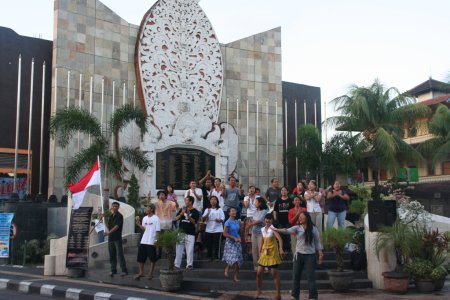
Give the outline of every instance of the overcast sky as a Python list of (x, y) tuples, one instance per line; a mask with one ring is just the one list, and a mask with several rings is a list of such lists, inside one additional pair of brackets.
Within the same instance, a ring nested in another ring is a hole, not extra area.
[[(282, 30), (282, 64), (283, 80), (320, 87), (322, 92), (322, 101), (328, 101), (345, 93), (350, 84), (370, 85), (376, 77), (388, 86), (394, 86), (405, 91), (432, 77), (438, 80), (447, 80), (450, 73), (450, 0), (315, 0), (201, 0), (200, 4), (211, 21), (221, 43), (226, 43), (280, 26)], [(53, 35), (53, 0), (6, 0), (0, 12), (0, 26), (11, 28), (21, 35), (40, 37), (51, 40)], [(134, 24), (139, 24), (144, 14), (156, 1), (152, 0), (102, 0), (105, 4), (127, 21)], [(328, 115), (332, 108), (328, 107)]]

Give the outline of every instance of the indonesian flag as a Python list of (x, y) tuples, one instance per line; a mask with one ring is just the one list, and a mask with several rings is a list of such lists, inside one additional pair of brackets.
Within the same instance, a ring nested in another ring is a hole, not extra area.
[(73, 206), (74, 209), (78, 209), (81, 205), (88, 187), (101, 184), (101, 179), (99, 166), (98, 159), (89, 172), (78, 182), (74, 184), (69, 184), (68, 189), (72, 194), (72, 198), (74, 203)]

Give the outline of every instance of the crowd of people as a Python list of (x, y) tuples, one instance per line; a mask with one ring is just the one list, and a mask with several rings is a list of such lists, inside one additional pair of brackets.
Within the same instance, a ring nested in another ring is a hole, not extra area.
[[(291, 293), (292, 299), (299, 299), (301, 271), (305, 271), (309, 288), (309, 299), (316, 299), (318, 294), (315, 281), (315, 266), (322, 263), (323, 255), (320, 234), (323, 228), (323, 215), (325, 210), (328, 214), (326, 228), (333, 227), (337, 218), (339, 228), (344, 226), (347, 204), (349, 197), (337, 181), (327, 189), (318, 188), (316, 182), (311, 179), (307, 185), (302, 179), (290, 193), (286, 186), (280, 187), (277, 177), (271, 180), (271, 185), (263, 196), (260, 189), (250, 185), (246, 194), (235, 177), (230, 176), (226, 185), (208, 171), (206, 175), (197, 182), (193, 180), (189, 184), (189, 189), (185, 191), (183, 205), (180, 206), (172, 185), (168, 185), (166, 190), (157, 192), (157, 201), (148, 205), (146, 209), (146, 216), (141, 220), (136, 218), (136, 224), (143, 234), (139, 247), (137, 261), (139, 265), (139, 272), (134, 279), (140, 279), (144, 274), (144, 265), (148, 257), (150, 261), (149, 279), (153, 277), (155, 263), (160, 257), (161, 250), (157, 246), (157, 234), (165, 229), (178, 228), (183, 235), (176, 247), (175, 268), (181, 268), (184, 254), (186, 258), (186, 269), (194, 269), (194, 249), (203, 249), (210, 260), (223, 261), (225, 265), (224, 276), (228, 278), (233, 270), (233, 281), (239, 281), (239, 270), (245, 257), (252, 257), (253, 265), (256, 276), (256, 299), (261, 295), (262, 274), (270, 271), (275, 284), (277, 299), (281, 298), (280, 281), (277, 267), (282, 263), (284, 254), (291, 252), (293, 257), (293, 280)], [(109, 236), (108, 242), (111, 266), (111, 277), (117, 273), (117, 258), (120, 264), (123, 276), (128, 274), (125, 262), (120, 238), (123, 219), (118, 211), (120, 203), (116, 202), (112, 204), (112, 215), (109, 219), (105, 235)], [(220, 248), (224, 239), (223, 250)]]

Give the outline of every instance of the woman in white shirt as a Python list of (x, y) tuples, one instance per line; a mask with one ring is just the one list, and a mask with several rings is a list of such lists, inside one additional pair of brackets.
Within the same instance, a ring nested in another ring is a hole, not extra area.
[(247, 245), (250, 245), (250, 251), (247, 252), (251, 252), (251, 227), (249, 227), (249, 225), (253, 220), (253, 216), (256, 211), (255, 201), (257, 197), (255, 193), (255, 188), (254, 186), (250, 186), (248, 190), (249, 194), (244, 198), (244, 206), (247, 210), (247, 213), (245, 221), (244, 219), (245, 235), (245, 241)]
[(304, 197), (307, 203), (307, 212), (309, 213), (314, 224), (316, 226), (320, 234), (322, 231), (322, 209), (320, 205), (321, 197), (322, 197), (321, 193), (317, 191), (317, 185), (315, 181), (316, 180), (310, 180), (309, 184), (308, 185), (308, 190), (305, 192)]
[(211, 260), (216, 259), (220, 259), (219, 247), (221, 234), (223, 233), (223, 221), (225, 217), (223, 210), (219, 207), (218, 202), (218, 198), (215, 196), (211, 196), (209, 201), (211, 207), (206, 209), (203, 214), (202, 219), (206, 224), (205, 237), (206, 241), (207, 253), (207, 257)]
[(271, 274), (275, 284), (276, 296), (272, 299), (281, 300), (281, 290), (280, 279), (278, 271), (278, 265), (281, 264), (282, 260), (280, 255), (284, 255), (283, 248), (283, 242), (278, 232), (273, 230), (272, 221), (273, 217), (272, 214), (267, 214), (264, 219), (265, 225), (261, 230), (263, 242), (260, 248), (260, 256), (258, 262), (257, 276), (256, 277), (257, 289), (255, 299), (261, 295), (262, 281), (262, 277), (265, 267), (271, 268)]

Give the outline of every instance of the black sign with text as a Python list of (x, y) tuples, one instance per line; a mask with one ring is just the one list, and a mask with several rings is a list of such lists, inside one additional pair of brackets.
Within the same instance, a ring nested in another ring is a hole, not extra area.
[(168, 184), (172, 184), (175, 189), (188, 189), (189, 181), (193, 180), (197, 181), (205, 176), (206, 172), (210, 170), (211, 174), (215, 174), (215, 157), (201, 150), (185, 148), (172, 148), (156, 154), (156, 189), (165, 189)]
[(66, 268), (76, 268), (80, 269), (87, 270), (88, 266), (89, 238), (91, 218), (93, 207), (81, 207), (77, 209), (72, 209), (70, 221), (69, 231), (68, 238), (67, 247)]

